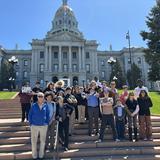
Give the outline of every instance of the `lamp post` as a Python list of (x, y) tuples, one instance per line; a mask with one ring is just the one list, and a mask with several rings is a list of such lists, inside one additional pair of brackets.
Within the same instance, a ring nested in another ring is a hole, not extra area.
[(131, 48), (130, 35), (129, 30), (126, 35), (126, 39), (128, 40), (128, 44), (129, 50), (130, 60), (131, 68), (132, 66), (132, 59), (131, 52)]
[(13, 56), (9, 59), (8, 60), (8, 61), (11, 65), (11, 71), (9, 80), (10, 82), (10, 91), (12, 91), (12, 90), (15, 86), (15, 82), (14, 84), (15, 81), (15, 77), (16, 79), (14, 71), (14, 66), (17, 62), (18, 64), (18, 58), (17, 60), (15, 56)]

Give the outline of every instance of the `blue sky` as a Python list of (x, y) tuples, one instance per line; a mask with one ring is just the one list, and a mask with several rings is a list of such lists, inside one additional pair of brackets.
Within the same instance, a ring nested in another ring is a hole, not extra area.
[[(125, 47), (129, 47), (126, 38), (125, 40), (125, 35), (128, 30), (130, 30), (131, 41), (131, 45), (134, 46), (145, 47), (145, 43), (139, 34), (140, 30), (147, 30), (145, 22), (147, 16), (151, 9), (155, 4), (155, 0), (68, 0), (68, 4), (73, 10), (79, 23), (79, 28), (83, 33), (85, 38), (89, 40), (96, 40), (100, 43), (99, 50), (108, 50), (111, 43), (113, 50), (119, 50)], [(51, 28), (51, 21), (53, 20), (55, 12), (59, 8), (62, 3), (62, 0), (0, 0), (0, 45), (7, 49), (14, 49), (17, 42), (20, 49), (29, 49), (31, 48), (29, 44), (34, 38), (42, 39)]]

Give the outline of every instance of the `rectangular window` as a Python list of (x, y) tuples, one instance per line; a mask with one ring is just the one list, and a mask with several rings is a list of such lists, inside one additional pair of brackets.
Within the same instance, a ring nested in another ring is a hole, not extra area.
[(40, 59), (43, 59), (44, 57), (44, 52), (42, 50), (40, 53)]
[(67, 64), (64, 64), (63, 67), (64, 72), (67, 72)]
[(138, 64), (141, 64), (141, 57), (138, 57), (137, 60)]
[(86, 64), (86, 69), (87, 73), (90, 73), (90, 64)]
[(57, 72), (58, 72), (58, 64), (54, 64), (54, 71)]
[(40, 64), (40, 73), (44, 72), (44, 64)]
[(28, 64), (28, 60), (24, 60), (24, 66), (27, 66)]
[(63, 59), (67, 59), (67, 52), (63, 52)]
[(103, 70), (101, 74), (102, 78), (105, 78), (105, 72)]
[(54, 59), (58, 59), (58, 52), (54, 52)]
[(27, 78), (28, 74), (25, 70), (23, 73), (23, 77), (26, 78)]
[(75, 64), (73, 64), (73, 71), (76, 72), (77, 72), (77, 65)]
[(105, 61), (103, 60), (101, 60), (101, 66), (105, 66)]
[(86, 52), (86, 59), (89, 59), (90, 57), (90, 53), (88, 52)]
[(73, 59), (77, 59), (77, 53), (76, 52), (72, 52), (72, 57)]

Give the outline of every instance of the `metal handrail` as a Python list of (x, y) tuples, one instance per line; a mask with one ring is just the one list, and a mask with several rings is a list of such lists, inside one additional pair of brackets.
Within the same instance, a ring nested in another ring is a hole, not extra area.
[(56, 128), (56, 133), (54, 147), (54, 151), (53, 160), (59, 160), (59, 146), (58, 148), (59, 140), (59, 128), (58, 130), (59, 126), (59, 121), (57, 121)]

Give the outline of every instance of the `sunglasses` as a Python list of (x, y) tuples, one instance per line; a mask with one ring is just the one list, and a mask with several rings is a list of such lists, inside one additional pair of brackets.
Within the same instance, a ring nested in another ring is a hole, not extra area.
[(44, 98), (44, 96), (38, 96), (38, 98)]

